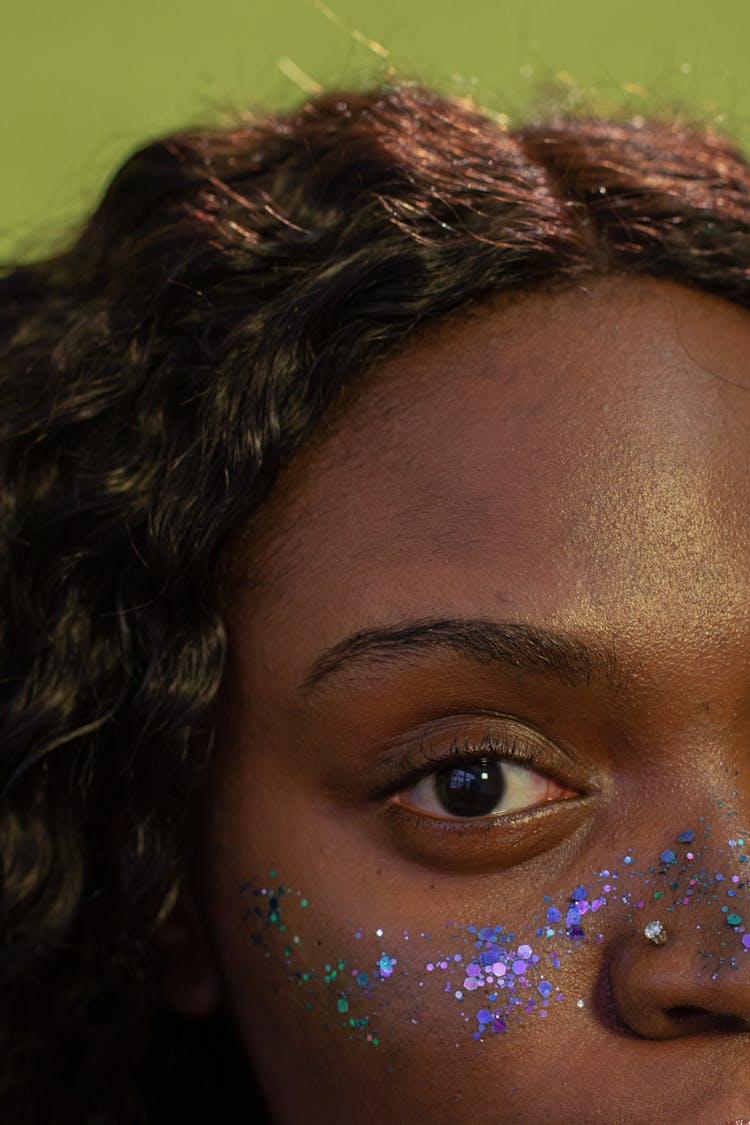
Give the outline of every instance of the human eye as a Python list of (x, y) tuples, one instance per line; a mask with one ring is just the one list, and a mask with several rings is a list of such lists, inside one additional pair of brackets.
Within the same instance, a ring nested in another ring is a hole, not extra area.
[(486, 733), (478, 739), (454, 740), (447, 751), (422, 744), (424, 764), (416, 767), (413, 783), (405, 786), (393, 798), (394, 802), (411, 811), (439, 819), (456, 820), (476, 820), (530, 810), (548, 803), (576, 797), (578, 792), (539, 769), (534, 769), (534, 752), (515, 738), (505, 738), (495, 733)]
[(448, 755), (427, 766), (415, 784), (399, 792), (395, 800), (404, 807), (427, 816), (453, 820), (474, 820), (528, 810), (555, 801), (576, 797), (579, 793), (533, 767), (526, 754), (515, 742), (508, 744), (494, 736), (486, 736), (477, 743), (453, 744)]
[(598, 786), (588, 766), (526, 724), (506, 716), (471, 716), (444, 719), (405, 741), (391, 760), (388, 779), (379, 792), (388, 839), (407, 857), (436, 868), (474, 870), (507, 868), (551, 849), (583, 825)]

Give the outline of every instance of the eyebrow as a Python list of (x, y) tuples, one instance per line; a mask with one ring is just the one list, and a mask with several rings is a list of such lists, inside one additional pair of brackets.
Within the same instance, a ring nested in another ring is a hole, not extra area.
[(336, 674), (353, 665), (366, 664), (377, 666), (410, 659), (434, 651), (447, 651), (481, 664), (494, 664), (558, 681), (569, 686), (587, 685), (594, 678), (601, 678), (614, 686), (621, 682), (622, 672), (615, 653), (564, 632), (526, 624), (497, 622), (490, 619), (456, 618), (427, 618), (406, 621), (359, 631), (320, 653), (313, 662), (301, 686), (303, 692), (311, 691)]

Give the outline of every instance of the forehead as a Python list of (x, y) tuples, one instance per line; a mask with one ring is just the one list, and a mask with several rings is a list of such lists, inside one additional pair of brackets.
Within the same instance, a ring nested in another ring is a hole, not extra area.
[(627, 628), (636, 613), (652, 627), (679, 617), (683, 631), (747, 613), (750, 507), (746, 462), (750, 424), (750, 314), (726, 302), (658, 279), (612, 278), (570, 291), (494, 303), (425, 335), (378, 370), (324, 439), (292, 463), (263, 519), (256, 561), (270, 605), (336, 640), (342, 632), (384, 619), (443, 610), (569, 624)]

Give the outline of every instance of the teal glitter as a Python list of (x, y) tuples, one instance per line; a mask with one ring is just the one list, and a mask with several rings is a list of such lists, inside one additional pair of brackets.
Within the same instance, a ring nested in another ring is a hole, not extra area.
[(384, 953), (378, 961), (378, 970), (381, 977), (386, 978), (391, 976), (393, 972), (393, 967), (397, 962), (397, 960)]
[[(398, 980), (401, 998), (434, 995), (449, 1000), (474, 1039), (483, 1040), (530, 1018), (546, 1016), (549, 1002), (567, 999), (553, 973), (563, 970), (578, 946), (603, 943), (608, 901), (626, 908), (625, 924), (632, 924), (634, 937), (642, 932), (648, 903), (660, 901), (660, 909), (669, 913), (707, 902), (734, 932), (723, 929), (725, 956), (713, 949), (697, 949), (698, 956), (712, 960), (712, 980), (720, 972), (738, 968), (738, 957), (732, 956), (731, 943), (737, 941), (736, 953), (750, 952), (750, 936), (741, 927), (749, 885), (730, 870), (717, 871), (701, 849), (707, 847), (708, 829), (695, 851), (666, 847), (659, 856), (660, 866), (633, 870), (631, 847), (618, 860), (625, 865), (621, 873), (597, 866), (591, 883), (576, 882), (568, 893), (543, 894), (540, 914), (532, 914), (516, 936), (497, 923), (487, 925), (481, 920), (462, 925), (448, 920), (442, 940), (417, 929), (411, 936), (409, 959), (399, 965), (398, 949), (368, 951), (373, 960), (368, 966), (330, 957), (324, 967), (315, 949), (304, 943), (309, 933), (287, 909), (308, 907), (309, 900), (293, 889), (276, 884), (276, 868), (272, 868), (274, 884), (263, 888), (247, 881), (240, 887), (249, 904), (244, 917), (256, 926), (253, 941), (269, 956), (276, 953), (286, 965), (289, 983), (306, 992), (305, 1010), (319, 1011), (328, 1025), (332, 1009), (344, 1018), (338, 1026), (375, 1046), (383, 1039), (374, 1020), (393, 1000), (388, 998), (389, 979)], [(714, 848), (715, 861), (746, 865), (749, 856), (736, 854), (750, 836), (734, 834), (725, 849)], [(365, 924), (350, 921), (354, 937), (385, 934), (371, 919)], [(690, 846), (696, 835), (686, 828), (670, 838)], [(294, 921), (294, 938), (281, 938), (287, 918)], [(409, 1022), (419, 1027), (419, 1008), (413, 1007)], [(699, 943), (708, 935), (705, 921), (700, 930)], [(421, 959), (420, 942), (430, 942)], [(314, 922), (310, 908), (305, 925)], [(455, 951), (461, 941), (464, 953)]]

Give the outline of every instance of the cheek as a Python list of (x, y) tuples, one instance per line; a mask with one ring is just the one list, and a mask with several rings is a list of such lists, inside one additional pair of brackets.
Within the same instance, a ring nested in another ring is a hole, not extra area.
[[(743, 890), (744, 841), (722, 810), (711, 834), (708, 818), (675, 827), (654, 847), (654, 832), (642, 847), (612, 846), (610, 833), (588, 841), (584, 854), (555, 869), (545, 860), (482, 876), (445, 875), (398, 859), (363, 842), (356, 817), (328, 815), (311, 795), (288, 790), (281, 801), (277, 787), (230, 778), (212, 795), (218, 815), (208, 851), (205, 900), (228, 999), (245, 1049), (280, 1123), (401, 1119), (455, 1122), (456, 1107), (480, 1121), (535, 1123), (559, 1109), (558, 1077), (576, 1061), (576, 1089), (596, 1098), (604, 1066), (627, 1087), (623, 1046), (598, 990), (612, 945), (624, 935), (643, 944), (645, 923), (664, 917), (669, 929), (695, 925), (694, 910), (701, 909), (703, 951), (720, 941), (712, 955), (726, 960), (750, 953), (750, 936), (734, 908)], [(495, 1102), (499, 1088), (505, 1100), (501, 1111)]]
[[(535, 941), (517, 922), (491, 928), (455, 922), (433, 906), (416, 903), (413, 911), (401, 912), (388, 902), (387, 887), (380, 903), (361, 893), (355, 880), (343, 889), (350, 909), (341, 911), (342, 875), (333, 883), (312, 875), (304, 890), (283, 879), (279, 868), (268, 868), (266, 880), (246, 880), (225, 903), (220, 941), (227, 990), (243, 1043), (279, 1121), (376, 1120), (397, 1119), (407, 1106), (410, 1120), (442, 1120), (447, 1108), (462, 1104), (487, 1114), (490, 1089), (482, 1077), (489, 1061), (492, 1082), (517, 1083), (519, 1052), (538, 1061), (549, 1056), (541, 1047), (552, 1005), (561, 1003), (567, 967), (545, 941)], [(565, 1021), (560, 1009), (555, 1033), (559, 1042)], [(369, 1106), (372, 1117), (361, 1117), (363, 1103)], [(471, 1093), (464, 1090), (470, 1074)]]
[[(447, 879), (384, 855), (369, 855), (343, 816), (334, 823), (315, 814), (313, 801), (289, 799), (282, 818), (271, 800), (247, 797), (269, 790), (230, 783), (216, 799), (220, 808), (204, 885), (213, 942), (218, 955), (228, 1001), (246, 1053), (280, 1122), (359, 1119), (363, 1098), (373, 1109), (373, 1120), (397, 1119), (405, 1104), (414, 1120), (423, 1113), (438, 1121), (445, 1107), (463, 1102), (467, 1068), (484, 1068), (489, 1041), (494, 1076), (513, 1081), (522, 1032), (524, 1050), (541, 1059), (545, 1053), (533, 1048), (558, 1000), (558, 985), (567, 994), (565, 957), (550, 959), (550, 942), (535, 937), (532, 926), (538, 895), (533, 888), (522, 894), (506, 880), (502, 912), (497, 909), (499, 879), (489, 876), (482, 884), (457, 876)], [(563, 1030), (559, 1009), (556, 1035)]]

